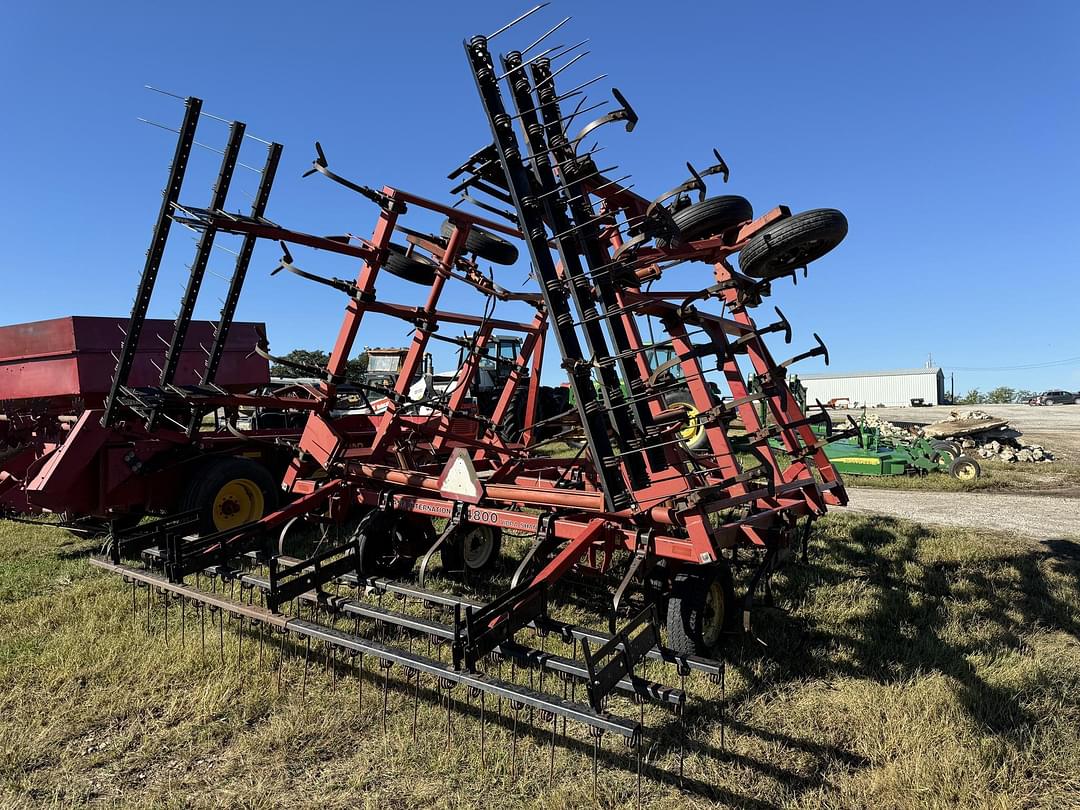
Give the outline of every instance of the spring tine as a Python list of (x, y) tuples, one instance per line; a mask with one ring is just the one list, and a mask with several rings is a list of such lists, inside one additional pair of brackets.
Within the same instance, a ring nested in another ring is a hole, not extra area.
[(414, 707), (412, 723), (412, 733), (413, 741), (415, 742), (417, 735), (418, 705), (420, 674), (419, 669), (414, 671), (414, 686), (413, 691), (414, 703)]
[(276, 668), (276, 680), (277, 694), (280, 695), (281, 691), (281, 677), (283, 666), (284, 651), (287, 632), (283, 630), (280, 633), (279, 651)]
[(200, 619), (200, 631), (201, 653), (205, 659), (205, 602), (197, 607)]
[(726, 663), (724, 659), (721, 659), (720, 666), (720, 688), (721, 692), (720, 711), (720, 730), (721, 738), (720, 743), (721, 751), (725, 749), (726, 711)]
[(243, 617), (238, 615), (237, 620), (238, 625), (237, 632), (238, 643), (237, 648), (237, 657), (236, 664), (237, 672), (240, 683), (242, 683), (241, 658), (242, 654), (243, 626)]
[(558, 716), (552, 713), (552, 727), (550, 743), (549, 776), (549, 780), (548, 784), (550, 788), (553, 783), (555, 760), (555, 747), (558, 725)]
[(306, 700), (306, 690), (310, 658), (311, 646), (311, 636), (306, 636), (304, 667), (304, 673), (302, 683), (302, 701)]
[(380, 658), (379, 665), (383, 670), (384, 674), (383, 682), (382, 703), (382, 718), (384, 737), (384, 742), (386, 741), (387, 727), (387, 715), (388, 681), (391, 662)]
[(218, 609), (219, 639), (219, 651), (221, 663), (224, 665), (225, 661), (223, 643), (223, 627), (225, 619), (224, 611)]
[(512, 777), (516, 776), (517, 749), (518, 729), (518, 721), (519, 713), (516, 707), (512, 706), (513, 718), (512, 743), (511, 774)]
[(644, 733), (644, 700), (641, 703), (641, 729), (638, 734), (636, 739), (637, 757), (637, 807), (642, 807), (642, 737)]
[(562, 48), (562, 45), (558, 45), (546, 49), (528, 60), (497, 77), (497, 81), (501, 81), (535, 61), (544, 57), (549, 54)]
[(332, 691), (336, 691), (337, 675), (337, 647), (333, 646), (331, 649), (332, 661), (332, 682), (331, 680)]
[[(485, 692), (480, 690), (480, 713), (481, 727), (480, 734), (481, 762), (483, 767), (486, 767), (486, 756), (485, 745), (486, 729)], [(414, 725), (414, 737), (415, 735), (415, 723)]]
[(358, 706), (357, 713), (361, 715), (363, 706), (363, 693), (364, 671), (364, 658), (363, 653), (360, 653), (358, 660)]
[(449, 751), (452, 746), (453, 739), (452, 736), (452, 708), (453, 704), (452, 689), (453, 684), (449, 682), (446, 683), (447, 701), (447, 746)]
[(132, 627), (134, 627), (137, 621), (137, 613), (136, 598), (137, 588), (136, 581), (133, 579), (131, 583), (132, 587)]
[(549, 5), (549, 2), (544, 2), (535, 6), (487, 36), (486, 39), (490, 41), (500, 34), (508, 30), (534, 13)]
[(147, 589), (147, 622), (146, 629), (148, 635), (151, 630), (151, 589), (148, 584)]
[(258, 624), (259, 630), (259, 663), (260, 669), (263, 665), (264, 659), (265, 626), (261, 622)]
[(186, 647), (186, 597), (181, 593), (180, 600), (181, 626), (181, 644), (182, 648)]
[(554, 26), (547, 30), (547, 31), (525, 48), (521, 50), (521, 54), (523, 55), (539, 44), (545, 39), (560, 28), (572, 18), (567, 16)]
[(596, 728), (590, 727), (590, 735), (594, 738), (593, 751), (593, 758), (592, 767), (594, 803), (598, 798), (598, 761), (602, 731)]
[[(575, 56), (566, 63), (554, 71), (547, 77), (535, 86), (536, 91), (542, 86), (552, 81), (560, 73), (584, 57), (589, 55), (590, 51), (583, 51)], [(587, 40), (579, 44), (584, 44)], [(565, 55), (560, 53), (558, 56)], [(565, 53), (572, 49), (568, 49)]]

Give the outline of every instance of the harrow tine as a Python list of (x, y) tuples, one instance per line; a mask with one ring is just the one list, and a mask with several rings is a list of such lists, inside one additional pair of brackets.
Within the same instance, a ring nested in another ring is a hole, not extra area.
[(385, 659), (379, 659), (379, 666), (383, 671), (382, 706), (382, 722), (385, 742), (387, 733), (388, 695), (388, 686), (389, 672), (392, 666), (392, 662)]
[(181, 629), (181, 644), (182, 648), (186, 648), (186, 598), (181, 594), (180, 601)]
[(490, 41), (500, 34), (508, 30), (533, 14), (550, 4), (549, 2), (544, 2), (535, 6), (504, 25), (492, 33), (486, 36), (486, 40)]
[(358, 682), (357, 697), (358, 699), (357, 714), (362, 714), (363, 706), (363, 694), (364, 672), (364, 657), (363, 653), (358, 653), (357, 674)]
[(205, 604), (201, 604), (197, 607), (200, 618), (200, 631), (201, 655), (205, 658)]
[[(414, 680), (413, 689), (414, 704), (413, 708), (412, 729), (412, 736), (414, 743), (417, 738), (417, 731), (418, 709), (419, 696), (420, 674), (419, 670), (410, 670)], [(482, 760), (483, 758), (483, 748), (482, 750)], [(483, 739), (483, 732), (481, 732), (482, 737)], [(484, 745), (482, 740), (481, 745)]]
[(311, 637), (307, 636), (306, 638), (304, 664), (304, 673), (302, 683), (302, 703), (306, 698), (306, 690), (310, 658), (311, 646)]
[(238, 625), (237, 632), (237, 636), (238, 640), (236, 666), (239, 681), (242, 685), (241, 657), (242, 655), (243, 625), (243, 617), (238, 615), (237, 620)]

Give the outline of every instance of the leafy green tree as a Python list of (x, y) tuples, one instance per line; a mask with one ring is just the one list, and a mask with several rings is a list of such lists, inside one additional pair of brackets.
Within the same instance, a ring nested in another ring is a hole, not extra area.
[(1013, 399), (1013, 403), (1026, 404), (1028, 400), (1035, 396), (1036, 392), (1024, 389), (1019, 389), (1014, 392)]
[(1000, 386), (988, 392), (985, 401), (990, 404), (1005, 404), (1014, 402), (1016, 393), (1014, 389), (1004, 386)]
[(971, 389), (962, 397), (958, 400), (958, 404), (971, 405), (983, 403), (984, 399), (982, 393), (977, 389)]
[[(295, 378), (311, 376), (323, 376), (315, 373), (315, 369), (325, 369), (331, 356), (326, 352), (321, 350), (312, 350), (296, 349), (283, 356), (283, 360), (311, 368), (310, 372), (279, 363), (274, 363), (270, 370), (271, 376), (282, 378)], [(358, 356), (348, 361), (346, 373), (346, 378), (351, 381), (359, 381), (367, 370), (368, 362), (367, 352), (363, 352)]]

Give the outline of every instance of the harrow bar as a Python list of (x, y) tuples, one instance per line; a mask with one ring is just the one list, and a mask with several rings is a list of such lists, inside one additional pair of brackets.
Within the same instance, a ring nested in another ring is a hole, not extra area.
[(121, 576), (128, 582), (139, 583), (189, 600), (195, 605), (202, 605), (312, 640), (349, 653), (374, 656), (385, 667), (400, 665), (409, 673), (417, 672), (437, 679), (441, 685), (451, 686), (460, 684), (477, 691), (510, 701), (512, 706), (530, 708), (582, 724), (600, 733), (613, 733), (635, 744), (640, 740), (642, 727), (639, 722), (596, 711), (590, 707), (519, 684), (509, 682), (484, 674), (457, 669), (450, 665), (394, 646), (305, 619), (285, 617), (258, 605), (244, 603), (203, 591), (182, 583), (171, 582), (163, 576), (118, 564), (99, 558), (91, 558), (91, 564)]

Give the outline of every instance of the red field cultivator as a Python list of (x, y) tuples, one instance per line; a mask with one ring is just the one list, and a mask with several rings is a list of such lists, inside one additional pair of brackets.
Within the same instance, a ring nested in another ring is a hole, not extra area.
[[(647, 660), (665, 661), (681, 677), (694, 670), (721, 680), (724, 664), (710, 658), (725, 632), (749, 627), (754, 597), (807, 537), (813, 520), (847, 497), (811, 426), (829, 417), (802, 413), (785, 380), (792, 362), (827, 353), (823, 343), (779, 363), (763, 338), (792, 332), (786, 318), (759, 327), (751, 315), (776, 279), (793, 274), (840, 243), (848, 227), (842, 213), (826, 209), (794, 214), (781, 205), (757, 217), (742, 196), (707, 196), (706, 177), (729, 173), (722, 158), (654, 200), (641, 197), (598, 165), (584, 142), (606, 123), (636, 124), (636, 113), (617, 90), (618, 108), (571, 132), (586, 107), (582, 85), (560, 93), (555, 84), (573, 50), (541, 46), (551, 31), (524, 49), (493, 58), (485, 35), (467, 40), (464, 48), (492, 140), (451, 173), (455, 191), (499, 221), (389, 187), (372, 189), (333, 173), (320, 146), (311, 170), (360, 195), (379, 209), (371, 236), (317, 236), (271, 223), (259, 210), (245, 216), (180, 204), (175, 162), (163, 214), (212, 238), (218, 231), (282, 242), (280, 269), (340, 292), (346, 311), (327, 367), (297, 369), (321, 380), (301, 405), (309, 411), (295, 454), (281, 483), (283, 505), (257, 522), (206, 533), (181, 514), (114, 535), (100, 564), (168, 604), (180, 601), (180, 616), (227, 612), (250, 632), (271, 628), (333, 657), (346, 656), (363, 684), (365, 659), (377, 661), (384, 691), (394, 666), (410, 684), (430, 677), (439, 691), (465, 685), (468, 701), (506, 698), (516, 713), (526, 707), (557, 729), (560, 718), (586, 726), (597, 749), (610, 732), (641, 751), (642, 720), (613, 713), (609, 698), (658, 703), (681, 713), (687, 694), (645, 677)], [(343, 413), (336, 406), (349, 357), (371, 317), (398, 318), (412, 328), (412, 339), (383, 409)], [(537, 408), (544, 339), (554, 336), (585, 443), (568, 459), (543, 455)], [(119, 376), (104, 421), (137, 415), (153, 429), (166, 420), (179, 431), (223, 395), (194, 388), (127, 389)], [(480, 413), (467, 395), (494, 332), (521, 334), (520, 350), (489, 415)], [(502, 593), (486, 604), (428, 588), (437, 556), (442, 576), (494, 583), (503, 535), (528, 538)], [(605, 589), (610, 629), (601, 631), (558, 622), (548, 612), (561, 585)], [(453, 342), (464, 358), (454, 380), (443, 388), (418, 386), (426, 353), (434, 340)], [(512, 292), (481, 270), (481, 261), (513, 265), (519, 244), (525, 244), (537, 290)], [(307, 247), (360, 261), (356, 280), (318, 276), (291, 254)], [(423, 303), (396, 303), (375, 292), (386, 273), (413, 284)], [(754, 551), (745, 589), (737, 598), (730, 562), (740, 548)], [(525, 387), (521, 438), (506, 439), (498, 428)], [(450, 284), (476, 297), (474, 312), (449, 311), (441, 303)], [(189, 98), (177, 155), (192, 139), (200, 102)], [(530, 307), (532, 320), (514, 321), (494, 316), (503, 301)], [(690, 423), (704, 427), (708, 442), (691, 451), (681, 436)], [(727, 427), (737, 417), (749, 435), (747, 449), (734, 449)], [(502, 673), (503, 661), (530, 675), (529, 687)], [(685, 289), (664, 289), (661, 283), (679, 272), (691, 277)], [(310, 552), (286, 553), (304, 547), (305, 527), (321, 537)], [(415, 652), (412, 639), (435, 641), (436, 654)], [(545, 651), (543, 640), (554, 634), (568, 654)], [(240, 585), (241, 600), (227, 597), (218, 580)], [(197, 261), (189, 287), (194, 305), (202, 269)], [(674, 389), (689, 391), (691, 404), (668, 399)], [(396, 610), (382, 606), (383, 594), (398, 596)], [(780, 440), (786, 459), (779, 459), (769, 440)], [(750, 372), (760, 383), (753, 393), (745, 382)], [(522, 640), (531, 631), (540, 649)]]

